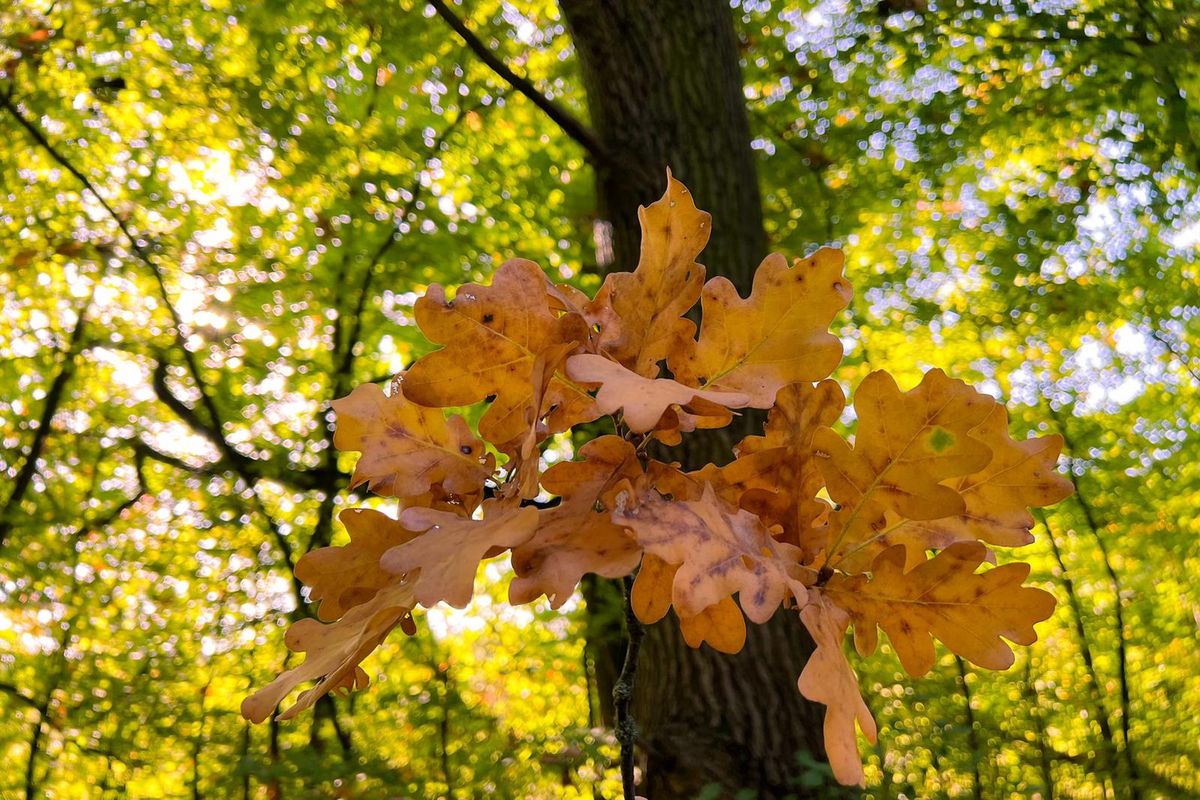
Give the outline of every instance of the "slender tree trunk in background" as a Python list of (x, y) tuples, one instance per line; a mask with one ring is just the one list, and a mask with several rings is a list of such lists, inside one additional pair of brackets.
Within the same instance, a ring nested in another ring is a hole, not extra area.
[[(713, 236), (702, 258), (709, 275), (726, 275), (746, 295), (755, 269), (767, 249), (731, 11), (725, 0), (560, 0), (583, 71), (594, 127), (609, 157), (597, 170), (600, 215), (611, 227), (611, 269), (631, 270), (637, 261), (640, 238), (636, 209), (663, 194), (667, 166), (690, 188), (699, 207), (713, 213)], [(792, 783), (800, 771), (796, 754), (805, 750), (822, 761), (821, 708), (802, 699), (795, 681), (813, 646), (793, 612), (781, 611), (767, 626), (750, 626), (746, 648), (737, 657), (686, 647), (673, 618), (648, 628), (633, 707), (646, 757), (646, 775), (640, 791), (652, 800), (694, 797), (706, 784), (719, 783), (731, 793), (740, 788), (756, 789), (762, 799), (804, 792)], [(740, 426), (693, 439), (675, 456), (689, 466), (729, 460), (731, 447), (753, 423), (744, 417)], [(598, 665), (602, 697), (607, 700), (603, 669)]]

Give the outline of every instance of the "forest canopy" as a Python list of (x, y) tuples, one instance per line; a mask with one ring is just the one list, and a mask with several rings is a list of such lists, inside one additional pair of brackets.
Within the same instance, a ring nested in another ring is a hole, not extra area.
[[(335, 446), (333, 402), (361, 386), (385, 387), (433, 347), (419, 330), (413, 304), (433, 285), (490, 284), (502, 262), (529, 257), (550, 280), (594, 295), (616, 262), (599, 176), (607, 175), (579, 47), (558, 3), (182, 2), (17, 2), (0, 10), (0, 534), (0, 790), (0, 797), (617, 797), (620, 789), (589, 605), (580, 594), (509, 607), (510, 562), (486, 561), (466, 609), (430, 608), (413, 637), (396, 635), (367, 662), (372, 691), (318, 702), (309, 717), (252, 727), (239, 714), (241, 699), (289, 663), (283, 629), (318, 612), (294, 570), (304, 553), (350, 540), (340, 511), (362, 506), (394, 515), (396, 506), (351, 486), (357, 457)], [(982, 671), (939, 646), (929, 675), (914, 681), (887, 637), (868, 661), (847, 650), (880, 733), (874, 746), (862, 741), (867, 797), (1191, 797), (1200, 794), (1197, 523), (1200, 338), (1200, 12), (1190, 2), (749, 2), (729, 7), (767, 248), (801, 258), (837, 246), (855, 294), (832, 324), (846, 356), (835, 377), (845, 395), (882, 367), (907, 391), (937, 368), (1006, 403), (1013, 438), (1062, 436), (1060, 468), (1076, 493), (1036, 515), (1035, 543), (997, 558), (1031, 563), (1030, 584), (1054, 595), (1058, 606), (1007, 672)], [(579, 458), (584, 439), (556, 433), (539, 453), (544, 469)], [(804, 764), (798, 794), (833, 780), (819, 757)], [(856, 432), (852, 411), (835, 423), (841, 436)], [(461, 410), (477, 431), (483, 408)]]

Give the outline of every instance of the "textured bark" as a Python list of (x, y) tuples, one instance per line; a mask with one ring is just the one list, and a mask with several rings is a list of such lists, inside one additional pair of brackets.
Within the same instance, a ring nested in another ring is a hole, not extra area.
[[(726, 275), (746, 295), (755, 269), (767, 249), (731, 11), (724, 0), (560, 0), (582, 67), (594, 127), (607, 156), (597, 167), (598, 200), (608, 242), (600, 242), (601, 261), (609, 269), (630, 270), (636, 265), (640, 238), (636, 209), (664, 192), (667, 166), (691, 189), (699, 206), (713, 214), (713, 236), (701, 260), (711, 275)], [(645, 758), (645, 779), (640, 791), (652, 800), (694, 797), (706, 784), (721, 784), (729, 797), (739, 788), (755, 789), (761, 798), (823, 794), (824, 789), (802, 789), (793, 783), (801, 771), (796, 755), (804, 750), (822, 761), (821, 708), (801, 698), (795, 680), (813, 646), (793, 612), (781, 611), (767, 626), (751, 626), (745, 650), (735, 657), (686, 647), (673, 617), (648, 628), (633, 706)], [(747, 416), (728, 430), (694, 438), (671, 456), (691, 465), (729, 460), (731, 445), (758, 421)], [(593, 654), (612, 653), (611, 643), (598, 634), (591, 643)], [(604, 674), (616, 674), (597, 665), (602, 699), (608, 698)]]

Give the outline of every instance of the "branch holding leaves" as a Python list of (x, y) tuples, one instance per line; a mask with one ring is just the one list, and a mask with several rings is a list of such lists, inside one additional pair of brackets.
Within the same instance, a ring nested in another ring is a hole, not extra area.
[[(509, 552), (514, 572), (508, 599), (523, 604), (543, 596), (557, 609), (589, 572), (613, 578), (636, 574), (627, 594), (630, 613), (638, 623), (654, 624), (674, 608), (687, 643), (734, 653), (744, 646), (747, 622), (765, 623), (781, 606), (794, 609), (819, 646), (798, 677), (802, 694), (827, 706), (826, 744), (834, 774), (844, 784), (864, 783), (856, 731), (873, 741), (876, 729), (842, 644), (851, 626), (860, 655), (873, 653), (882, 627), (910, 675), (921, 676), (935, 663), (934, 639), (979, 666), (1003, 670), (1014, 660), (1009, 643), (1030, 644), (1055, 603), (1047, 592), (1023, 585), (1028, 565), (983, 566), (995, 558), (988, 546), (1018, 546), (1032, 542), (1030, 506), (1048, 506), (1071, 493), (1071, 485), (1054, 470), (1062, 439), (1012, 440), (1005, 409), (993, 399), (935, 369), (906, 392), (886, 372), (872, 372), (853, 393), (858, 433), (850, 443), (832, 427), (846, 409), (844, 391), (829, 377), (843, 354), (840, 340), (827, 329), (852, 298), (840, 251), (825, 249), (792, 262), (773, 254), (760, 265), (748, 299), (721, 277), (707, 282), (697, 258), (707, 242), (711, 221), (670, 173), (663, 198), (640, 212), (644, 242), (636, 271), (610, 274), (594, 298), (551, 282), (535, 263), (517, 259), (501, 265), (490, 285), (463, 285), (452, 298), (436, 284), (415, 304), (418, 325), (441, 349), (416, 361), (390, 396), (368, 383), (336, 403), (338, 449), (362, 452), (353, 481), (400, 502), (399, 520), (363, 508), (342, 512), (351, 542), (306, 554), (295, 570), (321, 604), (317, 620), (301, 620), (288, 632), (288, 648), (307, 653), (306, 661), (245, 701), (244, 716), (260, 722), (300, 683), (317, 680), (283, 716), (293, 716), (328, 691), (361, 689), (367, 679), (359, 663), (397, 626), (412, 633), (416, 606), (468, 604), (480, 562)], [(770, 410), (763, 434), (738, 443), (731, 463), (690, 471), (646, 455), (652, 440), (672, 446), (696, 430), (725, 426), (746, 407)], [(545, 440), (608, 414), (618, 434), (597, 437), (580, 448), (580, 459), (541, 470), (540, 451)], [(485, 403), (478, 433), (437, 408)], [(629, 750), (622, 748), (627, 796), (633, 797)], [(685, 316), (698, 300), (704, 312), (700, 330)], [(543, 490), (560, 498), (556, 506), (530, 505)]]

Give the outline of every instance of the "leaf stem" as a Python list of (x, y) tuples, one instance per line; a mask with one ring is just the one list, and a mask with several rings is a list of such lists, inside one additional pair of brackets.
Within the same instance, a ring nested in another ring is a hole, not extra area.
[(642, 642), (644, 635), (644, 627), (633, 612), (632, 589), (635, 573), (623, 578), (623, 591), (627, 642), (624, 663), (619, 677), (613, 689), (617, 739), (620, 744), (620, 765), (624, 800), (635, 800), (636, 796), (634, 770), (635, 746), (638, 735), (636, 723), (632, 716), (631, 707)]

